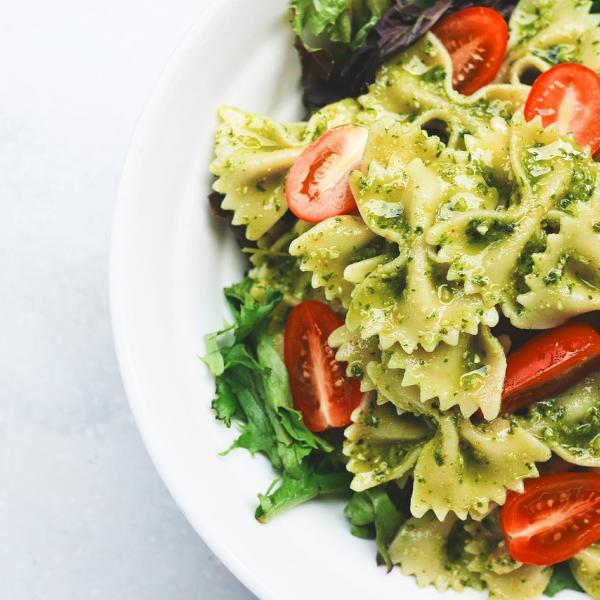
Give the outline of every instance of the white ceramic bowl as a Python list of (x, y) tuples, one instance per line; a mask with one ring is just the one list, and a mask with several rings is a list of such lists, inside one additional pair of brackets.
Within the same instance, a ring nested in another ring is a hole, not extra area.
[[(244, 262), (230, 235), (210, 216), (206, 197), (211, 183), (208, 171), (217, 105), (226, 103), (285, 119), (298, 119), (302, 113), (298, 86), (299, 70), (287, 21), (287, 0), (214, 0), (208, 6), (169, 63), (139, 123), (123, 175), (114, 223), (111, 263), (111, 303), (118, 356), (131, 407), (149, 451), (165, 483), (190, 522), (231, 571), (260, 598), (278, 600), (394, 598), (441, 598), (432, 588), (418, 589), (411, 578), (403, 577), (396, 568), (390, 575), (376, 566), (374, 543), (352, 538), (339, 501), (318, 501), (299, 507), (264, 526), (253, 519), (257, 493), (265, 491), (274, 476), (266, 461), (238, 450), (223, 458), (218, 453), (229, 445), (235, 434), (215, 421), (209, 407), (215, 383), (198, 357), (203, 353), (203, 334), (219, 328), (226, 316), (222, 294), (223, 285), (240, 279)], [(444, 598), (475, 598), (481, 596), (469, 590), (462, 595), (449, 593)]]

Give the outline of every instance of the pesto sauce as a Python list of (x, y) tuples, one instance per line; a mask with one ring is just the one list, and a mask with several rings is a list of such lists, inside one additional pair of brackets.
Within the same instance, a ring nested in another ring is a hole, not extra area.
[(504, 221), (497, 219), (486, 218), (486, 219), (477, 218), (470, 221), (467, 226), (465, 231), (468, 241), (472, 244), (482, 244), (487, 245), (501, 240), (513, 234), (517, 227), (517, 223), (510, 221)]
[(367, 245), (357, 249), (351, 254), (349, 261), (351, 263), (355, 263), (382, 255), (393, 255), (393, 252), (396, 247), (389, 243), (385, 238), (377, 237)]
[(439, 89), (443, 89), (445, 83), (446, 77), (446, 71), (443, 66), (437, 65), (430, 69), (422, 75), (422, 80), (425, 82), (430, 84), (434, 87)]
[(557, 203), (557, 208), (562, 211), (568, 214), (573, 214), (573, 205), (580, 202), (588, 202), (591, 198), (595, 189), (594, 178), (589, 165), (586, 161), (578, 161), (573, 168), (571, 175), (571, 179), (568, 191)]
[(390, 295), (393, 299), (397, 298), (401, 298), (406, 288), (407, 280), (407, 272), (405, 268), (400, 268), (395, 275), (390, 275), (381, 281), (389, 297)]
[(372, 215), (371, 220), (376, 227), (382, 230), (389, 229), (400, 232), (404, 232), (408, 230), (408, 227), (402, 205), (398, 205), (396, 210), (386, 215)]
[(251, 259), (255, 267), (251, 275), (253, 280), (262, 287), (269, 287), (291, 296), (297, 295), (297, 290), (300, 272), (298, 259), (286, 253), (277, 251), (260, 249), (253, 254)]
[(518, 293), (525, 293), (530, 290), (526, 283), (525, 277), (532, 272), (534, 266), (533, 255), (545, 251), (547, 239), (547, 233), (542, 227), (526, 244), (523, 251), (518, 259), (516, 267), (514, 284), (515, 288)]
[(575, 418), (569, 418), (568, 405), (564, 403), (564, 398), (554, 398), (536, 403), (530, 414), (540, 428), (540, 435), (545, 442), (557, 444), (566, 450), (575, 457), (582, 457), (587, 456), (595, 458), (600, 457), (600, 406), (596, 405), (589, 406)]

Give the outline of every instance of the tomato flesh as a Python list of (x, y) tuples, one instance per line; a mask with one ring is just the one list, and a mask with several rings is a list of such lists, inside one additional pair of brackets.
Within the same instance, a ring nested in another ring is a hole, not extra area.
[(572, 472), (544, 476), (526, 482), (524, 494), (511, 492), (501, 510), (500, 519), (508, 550), (513, 559), (524, 563), (538, 565), (552, 565), (566, 560), (600, 539), (600, 474), (589, 472)]
[(351, 414), (362, 399), (359, 381), (346, 375), (345, 364), (335, 360), (335, 352), (327, 342), (329, 335), (344, 323), (326, 304), (315, 301), (306, 301), (292, 309), (287, 322), (284, 337), (284, 358), (288, 373), (295, 408), (300, 411), (307, 427), (315, 433), (331, 428), (343, 427), (351, 423)]
[(571, 133), (581, 147), (588, 147), (594, 156), (600, 149), (600, 122), (597, 117), (600, 112), (600, 77), (592, 70), (582, 65), (573, 63), (562, 63), (551, 68), (536, 79), (530, 92), (524, 108), (525, 116), (528, 121), (539, 115), (542, 117), (542, 125), (546, 127), (557, 122), (560, 135)]
[(453, 65), (453, 87), (462, 94), (469, 95), (494, 80), (499, 71), (506, 52), (509, 34), (507, 23), (497, 11), (489, 8), (476, 6), (460, 10), (443, 18), (433, 27), (432, 31), (444, 45), (450, 54)]
[(502, 400), (502, 412), (506, 413), (518, 411), (533, 402), (558, 392), (584, 377), (588, 373), (600, 366), (600, 334), (589, 324), (579, 321), (572, 321), (557, 328), (546, 331), (531, 339), (508, 357)]
[(354, 125), (343, 125), (334, 128), (324, 134), (302, 152), (289, 171), (286, 182), (285, 190), (286, 198), (290, 211), (301, 220), (316, 223), (333, 216), (351, 213), (356, 210), (356, 203), (349, 185), (349, 178), (352, 171), (360, 167), (368, 135), (368, 128)]

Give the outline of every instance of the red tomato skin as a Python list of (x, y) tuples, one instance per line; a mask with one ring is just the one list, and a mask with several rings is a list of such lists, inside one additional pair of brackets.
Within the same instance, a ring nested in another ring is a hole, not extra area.
[(557, 328), (546, 331), (531, 339), (508, 357), (502, 400), (502, 413), (508, 413), (517, 411), (534, 402), (564, 389), (600, 366), (600, 334), (590, 325), (581, 321), (571, 321)]
[(432, 31), (444, 45), (450, 54), (453, 64), (453, 87), (461, 94), (470, 95), (494, 80), (500, 69), (506, 52), (509, 35), (508, 25), (500, 13), (488, 7), (475, 6), (463, 9), (444, 17), (433, 27)]
[(600, 111), (600, 77), (592, 70), (582, 65), (575, 63), (562, 63), (553, 67), (538, 77), (534, 83), (527, 99), (524, 109), (525, 119), (529, 121), (541, 114), (543, 127), (547, 127), (558, 121), (559, 111), (568, 94), (573, 107), (572, 115), (566, 124), (559, 121), (559, 132), (562, 136), (570, 132), (581, 147), (588, 147), (593, 155), (597, 154), (600, 149), (600, 123), (597, 118)]
[[(330, 217), (353, 213), (356, 209), (356, 203), (349, 185), (349, 178), (352, 171), (360, 167), (368, 135), (368, 129), (357, 125), (341, 125), (326, 132), (302, 152), (291, 167), (286, 180), (285, 191), (288, 207), (295, 216), (302, 220), (313, 223), (318, 223)], [(335, 174), (333, 184), (324, 189), (319, 185), (321, 177), (325, 177), (331, 172)]]
[(543, 566), (557, 564), (570, 558), (583, 549), (600, 540), (600, 474), (589, 472), (571, 472), (548, 475), (526, 481), (524, 494), (510, 492), (500, 514), (500, 521), (509, 553), (515, 560), (528, 564)]
[(324, 303), (308, 300), (293, 308), (288, 318), (284, 335), (284, 359), (288, 373), (295, 408), (300, 411), (307, 427), (314, 432), (320, 432), (332, 428), (344, 427), (350, 424), (352, 411), (360, 404), (363, 396), (358, 380), (347, 376), (345, 372), (345, 364), (335, 360), (335, 352), (327, 342), (328, 336), (344, 322)]

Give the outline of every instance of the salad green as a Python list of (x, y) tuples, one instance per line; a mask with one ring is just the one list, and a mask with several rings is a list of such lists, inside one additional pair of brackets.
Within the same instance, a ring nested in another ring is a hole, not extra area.
[(346, 470), (344, 462), (332, 443), (313, 433), (304, 425), (301, 414), (293, 407), (286, 368), (269, 330), (282, 299), (282, 293), (267, 289), (261, 303), (250, 294), (253, 283), (248, 277), (239, 283), (225, 289), (225, 295), (235, 319), (232, 325), (206, 336), (207, 353), (204, 360), (216, 379), (216, 394), (212, 404), (216, 417), (229, 427), (235, 422), (240, 428), (240, 434), (226, 453), (235, 448), (244, 448), (253, 454), (260, 453), (267, 457), (274, 469), (281, 474), (264, 494), (260, 494), (256, 517), (262, 521), (267, 521), (281, 511), (314, 498), (320, 494), (348, 493), (351, 476)]

